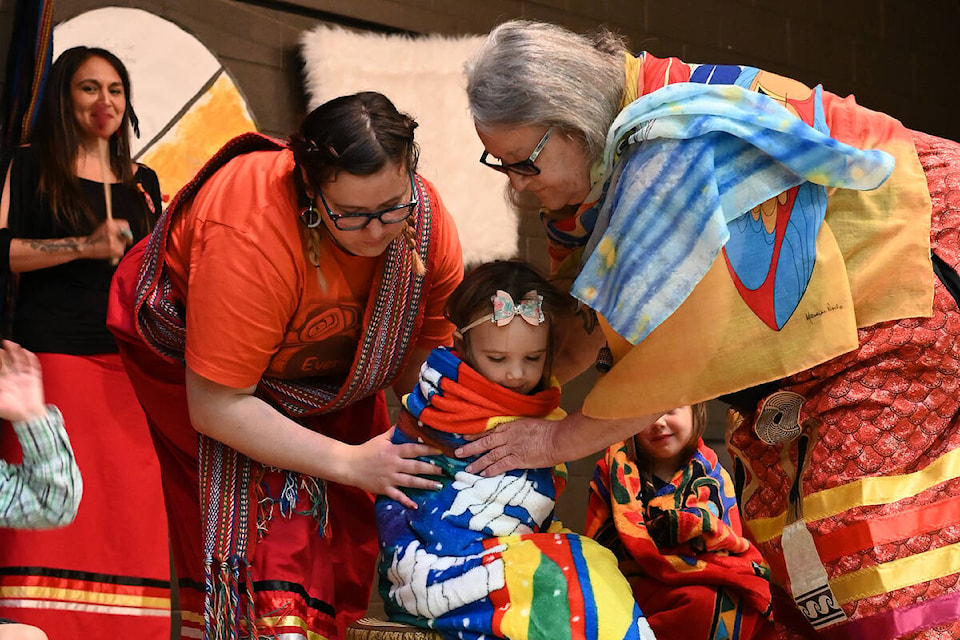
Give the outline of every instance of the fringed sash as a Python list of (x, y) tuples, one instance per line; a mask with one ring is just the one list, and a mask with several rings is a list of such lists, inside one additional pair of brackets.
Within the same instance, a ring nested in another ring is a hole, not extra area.
[[(423, 295), (427, 278), (416, 274), (412, 253), (399, 238), (387, 247), (377, 292), (366, 309), (363, 333), (347, 380), (342, 386), (264, 377), (257, 388), (257, 395), (269, 401), (290, 417), (299, 418), (335, 411), (387, 387), (402, 369), (423, 316)], [(205, 638), (236, 639), (242, 631), (256, 637), (254, 612), (248, 558), (250, 536), (257, 523), (249, 521), (254, 489), (254, 462), (225, 445), (200, 434), (198, 452), (200, 504), (204, 519), (204, 552), (206, 576)], [(174, 198), (149, 237), (139, 275), (136, 303), (137, 329), (147, 344), (165, 359), (183, 362), (186, 338), (185, 309), (175, 299), (164, 259), (170, 223), (184, 204), (190, 201), (209, 177), (238, 155), (258, 151), (279, 151), (287, 148), (283, 142), (250, 132), (228, 142)], [(416, 175), (418, 207), (414, 215), (418, 252), (429, 263), (432, 222), (431, 202), (423, 181)], [(325, 524), (325, 494), (323, 482), (317, 478), (313, 509), (322, 529)], [(287, 484), (295, 488), (300, 484), (298, 474), (290, 473)]]

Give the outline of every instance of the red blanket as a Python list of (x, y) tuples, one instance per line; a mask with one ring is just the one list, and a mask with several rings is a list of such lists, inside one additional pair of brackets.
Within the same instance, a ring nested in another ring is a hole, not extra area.
[(667, 483), (642, 477), (624, 442), (609, 448), (594, 470), (585, 532), (613, 550), (620, 560), (620, 568), (631, 583), (636, 597), (658, 638), (759, 638), (771, 633), (768, 571), (759, 552), (743, 535), (731, 480), (719, 464), (715, 453), (701, 441), (693, 459)]

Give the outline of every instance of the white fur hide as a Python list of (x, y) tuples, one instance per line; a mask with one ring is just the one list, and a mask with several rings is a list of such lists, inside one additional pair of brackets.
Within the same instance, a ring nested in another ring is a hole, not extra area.
[(421, 150), (419, 172), (436, 186), (442, 199), (456, 221), (463, 248), (465, 264), (515, 256), (517, 250), (518, 226), (516, 215), (505, 199), (506, 177), (478, 163), (483, 147), (474, 129), (466, 98), (464, 64), (483, 39), (476, 36), (455, 38), (436, 36), (416, 37), (353, 32), (344, 29), (320, 26), (303, 34), (301, 39), (306, 89), (311, 109), (332, 98), (365, 90), (373, 90), (384, 94), (402, 111), (412, 115), (419, 124), (415, 135)]

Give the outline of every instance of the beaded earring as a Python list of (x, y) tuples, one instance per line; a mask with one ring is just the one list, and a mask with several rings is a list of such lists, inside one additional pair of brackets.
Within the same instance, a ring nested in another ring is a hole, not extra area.
[(606, 373), (613, 367), (613, 356), (611, 351), (606, 344), (599, 349), (595, 363), (596, 370), (601, 373)]
[(308, 205), (301, 210), (299, 214), (299, 217), (302, 223), (309, 229), (313, 229), (319, 226), (321, 221), (320, 213), (316, 207), (313, 200), (311, 200)]

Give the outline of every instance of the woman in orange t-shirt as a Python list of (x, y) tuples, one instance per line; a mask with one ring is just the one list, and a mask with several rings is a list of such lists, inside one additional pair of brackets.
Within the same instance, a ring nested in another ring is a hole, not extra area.
[(183, 612), (183, 635), (263, 632), (291, 637), (341, 638), (347, 625), (366, 612), (377, 550), (371, 493), (406, 501), (401, 486), (432, 490), (434, 482), (417, 476), (436, 472), (433, 466), (414, 459), (433, 451), (425, 445), (391, 445), (383, 388), (409, 390), (429, 349), (450, 342), (453, 327), (441, 315), (446, 299), (462, 277), (462, 257), (455, 226), (431, 185), (416, 173), (415, 121), (378, 93), (368, 92), (334, 99), (310, 113), (288, 143), (249, 133), (228, 143), (173, 201), (152, 236), (123, 260), (114, 283), (109, 322), (152, 428), (162, 468)]

